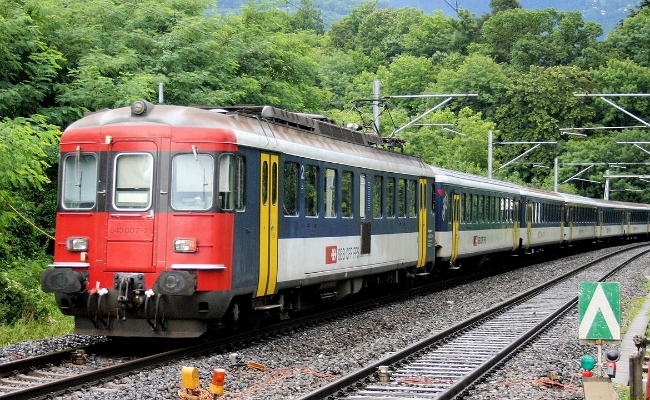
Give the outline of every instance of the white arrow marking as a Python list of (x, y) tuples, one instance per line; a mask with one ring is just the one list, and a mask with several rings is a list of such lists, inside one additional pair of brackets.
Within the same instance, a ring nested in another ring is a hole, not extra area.
[(582, 320), (579, 325), (579, 338), (586, 339), (590, 329), (600, 309), (610, 332), (613, 340), (620, 340), (620, 327), (612, 309), (601, 285), (599, 283), (596, 287), (594, 294), (585, 312)]

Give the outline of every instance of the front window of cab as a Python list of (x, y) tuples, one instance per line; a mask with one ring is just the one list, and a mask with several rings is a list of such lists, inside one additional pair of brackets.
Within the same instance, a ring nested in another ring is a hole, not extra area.
[(153, 167), (153, 158), (151, 154), (145, 153), (126, 153), (117, 155), (115, 161), (114, 190), (113, 207), (117, 210), (139, 211), (146, 210), (151, 206), (152, 197)]
[(66, 156), (63, 162), (62, 206), (66, 209), (92, 209), (95, 205), (96, 199), (97, 177), (97, 160), (94, 154), (82, 154), (78, 153)]
[(171, 195), (172, 208), (179, 210), (207, 210), (211, 208), (213, 203), (214, 179), (214, 160), (212, 156), (208, 154), (180, 154), (174, 157), (172, 164), (172, 197)]

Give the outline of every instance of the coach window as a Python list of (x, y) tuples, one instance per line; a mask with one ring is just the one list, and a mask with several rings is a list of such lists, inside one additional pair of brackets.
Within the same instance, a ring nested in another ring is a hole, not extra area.
[[(153, 158), (151, 154), (145, 153), (125, 153), (117, 155), (115, 162), (115, 169), (113, 186), (114, 190), (113, 206), (117, 210), (126, 210), (137, 211), (147, 210), (151, 205), (152, 200), (153, 166)], [(198, 167), (192, 168), (198, 163), (193, 154), (188, 154), (182, 161), (183, 167), (187, 167), (192, 170), (198, 172), (198, 178), (191, 175), (187, 177), (187, 185), (181, 185), (180, 189), (192, 190), (203, 188), (188, 185), (192, 183), (199, 184), (203, 182), (203, 169)], [(206, 191), (192, 194), (195, 204), (199, 205), (195, 208), (203, 207), (201, 195)], [(205, 172), (210, 176), (209, 182), (210, 188), (210, 196), (205, 195), (204, 200), (212, 201), (211, 191), (212, 183), (212, 168)], [(210, 156), (205, 156), (212, 160)], [(208, 162), (207, 158), (203, 161)]]
[(222, 154), (219, 159), (219, 180), (218, 184), (219, 190), (218, 200), (220, 209), (225, 210), (234, 210), (234, 196), (235, 174), (235, 156), (231, 154)]
[(386, 217), (395, 217), (395, 178), (389, 177), (387, 180), (386, 208)]
[(342, 171), (341, 190), (341, 213), (342, 217), (347, 218), (352, 217), (353, 213), (353, 173), (350, 171)]
[(318, 183), (319, 167), (311, 165), (305, 165), (304, 188), (305, 212), (305, 216), (318, 216)]
[(94, 154), (81, 154), (79, 150), (76, 154), (66, 156), (63, 165), (63, 189), (62, 202), (63, 208), (70, 209), (90, 209), (94, 207), (96, 200), (97, 176), (97, 160)]
[(461, 222), (463, 223), (467, 223), (470, 221), (469, 213), (470, 215), (469, 209), (470, 211), (469, 204), (469, 195), (466, 193), (462, 193), (460, 199), (460, 203), (463, 208), (462, 212), (460, 213), (461, 217)]
[(409, 211), (408, 213), (409, 217), (416, 217), (416, 209), (417, 187), (417, 182), (414, 180), (408, 180), (408, 186), (407, 190), (408, 202)]
[(373, 218), (381, 218), (383, 215), (383, 200), (382, 196), (383, 188), (383, 177), (375, 175), (373, 179)]
[(407, 204), (406, 199), (406, 180), (401, 178), (397, 180), (398, 185), (397, 188), (397, 213), (398, 217), (406, 217), (406, 208)]
[(325, 169), (323, 191), (323, 197), (325, 204), (324, 217), (336, 217), (336, 207), (337, 203), (336, 194), (336, 185), (337, 181), (336, 170), (327, 168)]
[[(172, 163), (172, 185), (171, 202), (172, 208), (179, 210), (206, 210), (212, 207), (214, 159), (211, 155), (197, 153), (199, 154), (180, 154), (174, 157)], [(116, 193), (118, 208), (122, 202)], [(125, 165), (126, 170), (125, 173), (132, 174)], [(229, 171), (227, 169), (226, 176)]]
[(294, 216), (298, 215), (298, 189), (299, 171), (298, 164), (294, 162), (284, 162), (284, 176), (283, 187), (284, 191), (283, 202), (283, 211), (285, 216)]

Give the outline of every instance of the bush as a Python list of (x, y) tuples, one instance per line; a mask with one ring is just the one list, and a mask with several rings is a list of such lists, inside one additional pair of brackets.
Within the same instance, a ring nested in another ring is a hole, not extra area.
[(46, 255), (30, 260), (15, 259), (10, 265), (3, 265), (0, 274), (0, 324), (12, 324), (21, 319), (36, 320), (49, 316), (55, 306), (53, 296), (46, 294), (40, 290), (40, 276), (52, 259)]
[(38, 288), (30, 288), (26, 287), (11, 277), (9, 273), (4, 272), (0, 274), (0, 324), (12, 324), (23, 318), (35, 320), (44, 317), (49, 314), (49, 307), (45, 298), (45, 294), (39, 291)]

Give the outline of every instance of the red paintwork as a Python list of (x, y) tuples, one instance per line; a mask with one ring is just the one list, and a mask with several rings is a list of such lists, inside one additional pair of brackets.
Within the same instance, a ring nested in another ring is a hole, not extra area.
[[(171, 268), (172, 264), (186, 264), (225, 265), (225, 270), (197, 271), (197, 291), (230, 290), (232, 279), (232, 260), (234, 215), (230, 213), (159, 213), (122, 211), (109, 213), (87, 212), (58, 212), (57, 219), (55, 262), (82, 262), (80, 253), (67, 251), (65, 242), (68, 237), (89, 237), (89, 246), (86, 261), (90, 263), (88, 289), (92, 290), (98, 286), (113, 289), (115, 272), (142, 272), (145, 276), (145, 283), (147, 290), (152, 287), (160, 271)], [(61, 153), (77, 151), (79, 145), (82, 152), (123, 152), (146, 151), (157, 153), (157, 157), (169, 157), (169, 152), (190, 152), (193, 144), (201, 151), (236, 151), (236, 135), (229, 129), (204, 127), (182, 127), (151, 123), (147, 121), (103, 126), (72, 127), (63, 133), (60, 143)], [(196, 238), (198, 249), (196, 253), (174, 253), (173, 240), (177, 238)], [(106, 136), (111, 136), (110, 143), (106, 143)], [(100, 172), (100, 179), (105, 176), (105, 172)]]

